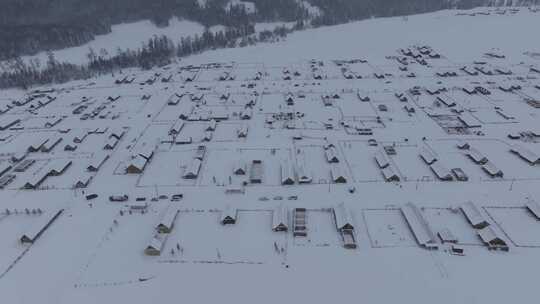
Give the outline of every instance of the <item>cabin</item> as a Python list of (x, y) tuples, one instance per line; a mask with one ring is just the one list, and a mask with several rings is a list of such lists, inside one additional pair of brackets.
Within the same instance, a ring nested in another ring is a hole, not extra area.
[(538, 220), (540, 220), (540, 204), (537, 202), (533, 200), (529, 200), (526, 205), (527, 210)]
[(36, 162), (34, 159), (24, 159), (22, 162), (17, 165), (14, 169), (15, 172), (24, 172)]
[(177, 120), (169, 130), (168, 134), (171, 135), (178, 135), (184, 127), (185, 126), (185, 122), (181, 120)]
[(273, 211), (272, 218), (272, 230), (276, 232), (283, 231), (288, 231), (288, 209), (282, 205), (278, 205)]
[(284, 185), (293, 185), (295, 182), (295, 176), (294, 167), (290, 165), (288, 161), (284, 160), (285, 161), (282, 161), (280, 166), (281, 178), (281, 184)]
[(185, 136), (178, 135), (175, 139), (175, 144), (178, 145), (191, 144), (193, 141), (192, 137), (184, 135)]
[(379, 168), (382, 169), (387, 168), (390, 164), (387, 154), (382, 150), (380, 150), (375, 153), (375, 160)]
[(212, 140), (213, 136), (213, 132), (211, 131), (205, 131), (203, 135), (202, 140), (204, 142), (208, 142)]
[(88, 163), (87, 168), (86, 166), (87, 171), (92, 172), (97, 172), (102, 166), (110, 156), (108, 154), (102, 153), (104, 154), (100, 154), (94, 155), (94, 156)]
[(2, 117), (0, 120), (0, 131), (3, 131), (8, 129), (12, 127), (21, 122), (21, 120), (17, 118), (18, 119), (16, 119), (6, 116), (7, 117)]
[(217, 127), (217, 123), (216, 121), (212, 119), (207, 125), (205, 129), (205, 131), (215, 131)]
[(449, 181), (453, 180), (453, 176), (450, 170), (440, 161), (437, 161), (430, 165), (430, 169), (432, 170), (439, 180), (444, 181)]
[(476, 149), (471, 147), (466, 153), (466, 154), (474, 163), (482, 165), (487, 163), (488, 162), (488, 158), (481, 153), (481, 152)]
[(58, 136), (54, 136), (50, 138), (40, 147), (41, 152), (49, 152), (51, 151), (63, 140), (62, 137)]
[(156, 227), (156, 230), (160, 233), (171, 233), (174, 226), (174, 223), (179, 213), (179, 210), (171, 205), (169, 205), (165, 211), (160, 221)]
[(235, 224), (237, 220), (237, 209), (235, 208), (231, 208), (228, 204), (225, 209), (221, 212), (220, 221), (221, 224), (224, 225)]
[(333, 146), (329, 147), (325, 150), (325, 155), (327, 162), (332, 163), (338, 163), (339, 161), (339, 159), (337, 155), (337, 151), (335, 147)]
[(476, 205), (476, 204), (471, 201), (468, 201), (460, 206), (460, 208), (468, 221), (474, 229), (481, 229), (486, 227), (489, 226), (489, 222), (485, 219), (480, 210)]
[(69, 143), (65, 145), (64, 150), (65, 151), (71, 151), (71, 152), (75, 151), (78, 147), (78, 146), (74, 144)]
[(469, 115), (459, 115), (458, 118), (459, 122), (460, 120), (462, 124), (468, 128), (480, 128), (481, 126), (480, 122)]
[(194, 158), (188, 166), (185, 171), (183, 175), (184, 180), (185, 179), (197, 179), (202, 165), (202, 161), (200, 159)]
[(238, 175), (246, 175), (247, 173), (246, 166), (245, 162), (241, 159), (240, 159), (236, 161), (233, 166), (233, 174)]
[(125, 134), (127, 132), (123, 129), (119, 128), (120, 129), (111, 130), (111, 131), (109, 135), (109, 139), (110, 138), (112, 137), (118, 139), (116, 140), (120, 140)]
[(87, 188), (93, 178), (93, 176), (89, 175), (84, 175), (76, 180), (73, 186), (74, 189), (85, 188)]
[(354, 226), (351, 215), (350, 210), (346, 207), (344, 203), (339, 203), (336, 207), (332, 208), (332, 213), (334, 218), (334, 222), (338, 231), (347, 230), (354, 230)]
[(52, 225), (62, 213), (65, 209), (61, 209), (51, 212), (46, 212), (36, 218), (35, 222), (31, 226), (19, 239), (21, 243), (28, 243), (32, 244)]
[(351, 214), (347, 207), (342, 203), (334, 208), (332, 208), (332, 212), (336, 226), (338, 232), (341, 236), (344, 248), (349, 249), (355, 249), (357, 246), (354, 231), (354, 226)]
[(517, 155), (522, 159), (531, 165), (535, 165), (540, 164), (540, 156), (530, 150), (518, 145), (515, 145), (509, 150), (513, 153)]
[(336, 183), (345, 183), (347, 182), (347, 178), (342, 168), (339, 164), (335, 163), (332, 163), (330, 167), (330, 174), (333, 182)]
[(53, 176), (59, 176), (63, 174), (72, 164), (72, 160), (57, 159), (55, 160), (50, 161), (48, 165), (49, 171), (48, 175)]
[(422, 214), (420, 209), (414, 204), (411, 201), (402, 206), (401, 211), (406, 220), (407, 223), (415, 238), (419, 245), (427, 249), (438, 249), (435, 235), (428, 223)]
[(431, 165), (437, 161), (437, 158), (432, 150), (429, 149), (425, 147), (423, 147), (420, 151), (420, 153), (419, 154), (422, 159), (427, 165)]
[(488, 226), (477, 230), (477, 233), (479, 237), (486, 246), (491, 250), (496, 250), (509, 251), (509, 247), (502, 237), (490, 226)]
[(159, 256), (161, 253), (164, 247), (167, 238), (167, 234), (155, 233), (152, 238), (149, 242), (144, 251), (146, 255), (153, 256)]
[(145, 145), (143, 146), (138, 148), (138, 149), (136, 153), (137, 155), (142, 157), (148, 161), (150, 161), (154, 154), (154, 151), (156, 147), (152, 145)]
[(206, 146), (202, 145), (198, 146), (196, 151), (195, 154), (194, 158), (198, 159), (202, 161), (206, 155)]
[(263, 165), (262, 160), (253, 160), (250, 169), (250, 173), (249, 177), (250, 183), (257, 184), (258, 184), (262, 183), (263, 177)]
[(458, 239), (454, 235), (448, 228), (442, 228), (438, 233), (438, 235), (442, 243), (447, 243), (456, 244), (458, 243)]
[(39, 138), (35, 140), (28, 146), (27, 152), (37, 152), (41, 151), (41, 149), (49, 139), (47, 138)]
[(17, 163), (25, 159), (28, 154), (28, 152), (26, 151), (21, 151), (13, 153), (10, 159), (13, 163)]
[(467, 142), (463, 141), (459, 141), (456, 146), (457, 146), (458, 149), (463, 150), (467, 150), (471, 147), (470, 146)]
[(131, 159), (127, 167), (126, 168), (126, 173), (131, 174), (142, 174), (148, 162), (148, 160), (140, 155), (137, 155)]
[(312, 175), (308, 173), (304, 164), (297, 166), (297, 170), (298, 182), (300, 184), (307, 184), (312, 182)]
[(488, 161), (483, 165), (482, 166), (482, 170), (485, 172), (492, 178), (500, 177), (501, 179), (503, 176), (503, 171), (498, 168), (493, 162)]
[(392, 166), (388, 165), (387, 167), (381, 169), (382, 174), (384, 179), (386, 182), (390, 182), (395, 181), (393, 182), (398, 182), (400, 181), (400, 177), (399, 176), (395, 171)]
[(28, 189), (26, 190), (36, 189), (45, 181), (48, 176), (48, 172), (44, 173), (41, 173), (34, 175), (23, 185), (22, 189)]
[(109, 137), (105, 142), (105, 144), (103, 148), (105, 150), (113, 150), (117, 145), (119, 141), (118, 139), (114, 137)]
[(244, 125), (240, 127), (236, 130), (238, 138), (246, 138), (248, 133), (248, 127)]
[(12, 167), (7, 161), (3, 161), (5, 162), (0, 162), (0, 177), (9, 171)]

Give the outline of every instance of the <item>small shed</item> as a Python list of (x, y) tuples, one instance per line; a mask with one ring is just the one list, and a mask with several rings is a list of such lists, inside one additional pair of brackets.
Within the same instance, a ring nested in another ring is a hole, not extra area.
[(288, 210), (285, 206), (281, 205), (279, 205), (273, 210), (272, 221), (272, 230), (275, 231), (287, 231), (289, 226), (288, 221)]
[(237, 209), (235, 208), (231, 208), (228, 204), (223, 211), (221, 213), (220, 222), (222, 225), (235, 224), (237, 220)]
[(506, 242), (492, 227), (488, 226), (481, 229), (477, 230), (478, 235), (484, 244), (487, 245), (490, 250), (494, 249), (496, 250), (497, 249), (505, 251), (509, 251), (509, 247)]

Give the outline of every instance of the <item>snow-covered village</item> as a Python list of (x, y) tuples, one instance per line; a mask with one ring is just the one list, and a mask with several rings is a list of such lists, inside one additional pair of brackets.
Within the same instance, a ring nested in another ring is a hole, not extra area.
[(540, 41), (537, 36), (540, 25), (539, 9), (482, 7), (469, 10), (446, 10), (404, 17), (378, 18), (293, 32), (281, 41), (237, 48), (215, 49), (151, 69), (125, 69), (81, 80), (0, 91), (0, 292), (3, 303), (209, 303), (218, 301), (248, 303), (343, 303), (533, 303), (540, 267), (536, 262), (540, 253)]

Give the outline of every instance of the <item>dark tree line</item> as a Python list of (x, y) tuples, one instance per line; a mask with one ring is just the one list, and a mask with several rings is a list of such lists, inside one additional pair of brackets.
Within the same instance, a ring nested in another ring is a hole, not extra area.
[(110, 32), (112, 25), (127, 22), (131, 22), (148, 19), (160, 27), (167, 26), (173, 16), (198, 22), (207, 27), (218, 25), (229, 27), (240, 27), (246, 24), (262, 21), (274, 21), (278, 20), (289, 21), (299, 20), (306, 16), (306, 12), (293, 0), (250, 0), (259, 9), (253, 14), (247, 13), (242, 5), (227, 7), (228, 0), (208, 0), (206, 7), (201, 7), (197, 0), (14, 0), (2, 0), (0, 14), (0, 60), (23, 55), (31, 55), (44, 50), (52, 50), (81, 45), (93, 39), (98, 35)]
[(20, 57), (14, 59), (10, 68), (0, 74), (0, 88), (18, 87), (26, 89), (35, 85), (66, 82), (72, 80), (86, 79), (103, 74), (112, 73), (126, 68), (139, 67), (145, 69), (149, 69), (156, 66), (162, 66), (170, 63), (177, 57), (183, 57), (199, 53), (206, 50), (230, 47), (240, 47), (262, 42), (272, 41), (283, 38), (292, 31), (300, 29), (303, 25), (300, 21), (292, 30), (283, 26), (271, 31), (262, 31), (257, 36), (253, 25), (248, 25), (238, 28), (229, 27), (224, 30), (213, 33), (207, 29), (202, 35), (196, 35), (192, 37), (184, 37), (176, 44), (166, 36), (156, 36), (148, 40), (141, 48), (134, 50), (126, 50), (118, 49), (115, 55), (110, 55), (105, 51), (97, 52), (91, 48), (87, 55), (89, 61), (88, 65), (77, 65), (59, 62), (54, 56), (53, 52), (49, 50), (47, 62), (42, 66), (40, 62), (33, 60), (26, 64)]

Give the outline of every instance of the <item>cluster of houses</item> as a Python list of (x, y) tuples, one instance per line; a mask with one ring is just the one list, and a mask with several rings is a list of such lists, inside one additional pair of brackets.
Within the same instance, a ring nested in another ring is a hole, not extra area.
[(374, 156), (375, 161), (378, 167), (381, 171), (383, 177), (386, 182), (400, 182), (400, 177), (397, 172), (398, 171), (394, 168), (394, 164), (390, 162), (388, 152), (384, 149), (379, 149)]
[(198, 146), (194, 156), (191, 160), (190, 162), (185, 169), (182, 176), (185, 179), (197, 179), (200, 173), (203, 161), (205, 158), (207, 150), (205, 145), (201, 145), (199, 146)]
[(501, 178), (504, 176), (503, 171), (501, 170), (481, 152), (477, 149), (471, 146), (467, 143), (458, 143), (458, 148), (464, 150), (467, 157), (472, 160), (475, 164), (479, 165), (485, 173), (492, 178), (500, 177)]
[(67, 159), (54, 159), (49, 161), (47, 165), (42, 169), (37, 172), (35, 172), (33, 176), (31, 176), (29, 180), (25, 182), (22, 188), (25, 189), (37, 189), (48, 177), (53, 176), (59, 176), (65, 173), (66, 170), (72, 165), (72, 161)]
[(496, 229), (492, 227), (486, 219), (477, 205), (473, 201), (468, 201), (460, 206), (461, 211), (462, 211), (470, 225), (475, 228), (478, 235), (484, 244), (490, 249), (499, 249), (504, 251), (508, 251), (509, 247), (506, 242)]

